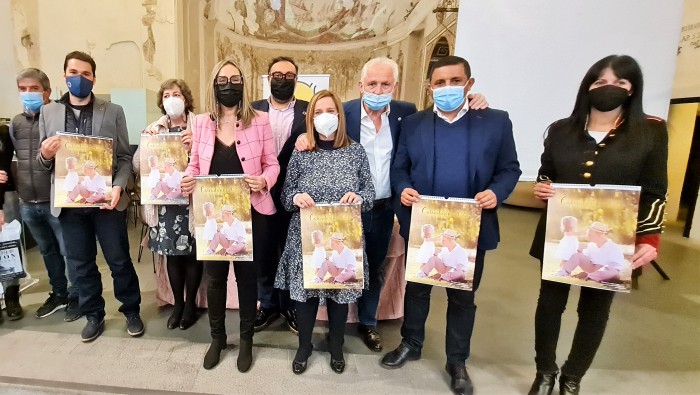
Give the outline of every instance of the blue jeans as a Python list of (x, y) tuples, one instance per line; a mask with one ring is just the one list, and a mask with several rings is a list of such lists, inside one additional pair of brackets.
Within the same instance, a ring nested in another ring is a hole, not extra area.
[[(482, 276), (485, 254), (485, 250), (477, 249), (472, 291), (468, 291), (446, 288), (448, 299), (446, 326), (446, 352), (447, 362), (454, 365), (464, 366), (466, 360), (470, 354), (470, 342), (475, 319), (476, 308), (474, 298)], [(404, 321), (401, 329), (402, 343), (411, 349), (421, 352), (425, 337), (425, 323), (429, 313), (431, 293), (433, 286), (414, 282), (407, 282), (404, 303)]]
[[(27, 226), (38, 246), (46, 267), (53, 294), (60, 297), (78, 298), (78, 290), (75, 284), (75, 271), (73, 267), (66, 265), (65, 257), (65, 248), (63, 240), (62, 229), (58, 218), (51, 215), (50, 203), (26, 203), (22, 202), (19, 207), (22, 220)], [(67, 286), (69, 281), (72, 286)]]
[(364, 290), (361, 298), (357, 300), (359, 324), (373, 328), (377, 323), (377, 312), (386, 266), (386, 256), (391, 238), (394, 221), (394, 212), (389, 202), (387, 201), (374, 207), (371, 211), (363, 213), (362, 217), (365, 246), (368, 261), (369, 273), (364, 274), (369, 276), (369, 289)]
[(104, 256), (112, 275), (115, 297), (123, 304), (118, 310), (127, 317), (139, 314), (141, 298), (138, 278), (130, 256), (125, 211), (107, 210), (96, 208), (63, 208), (59, 219), (63, 229), (67, 260), (76, 269), (76, 280), (79, 290), (79, 308), (81, 314), (102, 319), (105, 315), (105, 302), (102, 296), (102, 279), (96, 261), (97, 250), (96, 245), (96, 237), (99, 242)]

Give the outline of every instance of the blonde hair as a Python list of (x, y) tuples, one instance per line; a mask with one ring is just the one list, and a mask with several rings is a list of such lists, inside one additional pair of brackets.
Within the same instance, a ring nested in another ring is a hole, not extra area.
[(424, 224), (421, 228), (421, 234), (423, 238), (426, 238), (426, 232), (427, 230), (431, 230), (433, 233), (434, 236), (434, 226), (431, 224)]
[(346, 132), (346, 124), (344, 111), (340, 100), (337, 95), (330, 91), (326, 90), (323, 90), (316, 93), (311, 99), (308, 106), (306, 117), (306, 123), (308, 144), (310, 150), (317, 150), (317, 143), (315, 134), (314, 119), (314, 113), (317, 102), (321, 99), (328, 97), (332, 99), (337, 109), (338, 121), (338, 126), (334, 141), (334, 148), (341, 148), (349, 146), (351, 142)]
[(570, 216), (565, 216), (561, 218), (560, 227), (561, 232), (575, 231), (578, 225), (578, 220), (576, 217)]
[(210, 208), (214, 209), (214, 204), (211, 202), (206, 202), (202, 205), (203, 213), (206, 217), (207, 215), (207, 207), (212, 207)]
[(237, 107), (237, 117), (242, 126), (245, 128), (249, 127), (257, 113), (252, 107), (249, 99), (247, 85), (241, 69), (233, 60), (224, 59), (218, 62), (214, 67), (210, 78), (206, 86), (204, 105), (204, 111), (210, 113), (210, 117), (218, 123), (220, 115), (220, 105), (216, 97), (215, 84), (217, 76), (223, 67), (229, 64), (236, 68), (241, 75), (243, 83), (243, 92), (240, 104)]
[(316, 230), (311, 233), (312, 244), (313, 243), (317, 243), (317, 238), (318, 240), (319, 243), (322, 240), (323, 236), (323, 232), (320, 230)]

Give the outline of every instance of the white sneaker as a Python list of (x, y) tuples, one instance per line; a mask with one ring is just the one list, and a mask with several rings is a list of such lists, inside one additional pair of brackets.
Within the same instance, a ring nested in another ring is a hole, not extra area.
[(420, 278), (425, 278), (429, 276), (425, 273), (426, 272), (421, 271), (420, 271), (415, 274), (415, 277)]
[(569, 276), (569, 273), (564, 270), (565, 269), (560, 269), (560, 270), (554, 273), (553, 272), (553, 276), (560, 277), (565, 277)]
[(323, 282), (323, 281), (320, 277), (316, 277), (313, 279), (313, 283), (316, 284)]
[(209, 248), (205, 251), (205, 255), (214, 255), (215, 253), (216, 252)]

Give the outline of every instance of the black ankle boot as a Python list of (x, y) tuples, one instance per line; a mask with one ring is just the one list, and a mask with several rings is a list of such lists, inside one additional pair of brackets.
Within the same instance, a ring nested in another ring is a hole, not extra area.
[(219, 363), (221, 351), (225, 350), (227, 346), (226, 343), (226, 339), (213, 339), (208, 350), (207, 351), (204, 358), (203, 367), (206, 369), (211, 369)]
[(185, 330), (192, 326), (197, 320), (197, 314), (196, 305), (193, 303), (186, 303), (184, 309), (181, 320), (178, 327), (182, 330)]
[(179, 326), (183, 313), (184, 307), (184, 303), (180, 303), (182, 304), (175, 304), (175, 305), (171, 314), (167, 322), (167, 328), (170, 329), (174, 329)]
[(536, 377), (532, 385), (528, 395), (550, 395), (553, 391), (555, 384), (557, 372), (537, 372)]
[(237, 367), (240, 372), (243, 373), (247, 372), (250, 368), (252, 364), (252, 359), (253, 343), (252, 339), (248, 340), (241, 339), (239, 353), (237, 361)]
[(580, 379), (568, 376), (563, 374), (560, 376), (559, 383), (560, 395), (578, 395), (580, 390)]
[(20, 320), (23, 316), (23, 310), (19, 302), (19, 285), (8, 286), (5, 290), (5, 301), (7, 317), (11, 321)]

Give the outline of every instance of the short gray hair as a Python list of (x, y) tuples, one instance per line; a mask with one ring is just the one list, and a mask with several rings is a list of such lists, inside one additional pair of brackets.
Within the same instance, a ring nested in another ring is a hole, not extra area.
[(360, 81), (363, 82), (369, 69), (370, 68), (380, 64), (387, 65), (391, 67), (393, 72), (394, 82), (397, 83), (398, 81), (399, 67), (397, 63), (393, 60), (387, 57), (378, 57), (370, 60), (363, 65), (361, 72)]
[(24, 79), (31, 79), (35, 80), (40, 83), (44, 91), (49, 90), (50, 88), (50, 81), (47, 75), (42, 71), (36, 68), (26, 68), (18, 73), (16, 79), (17, 84)]

